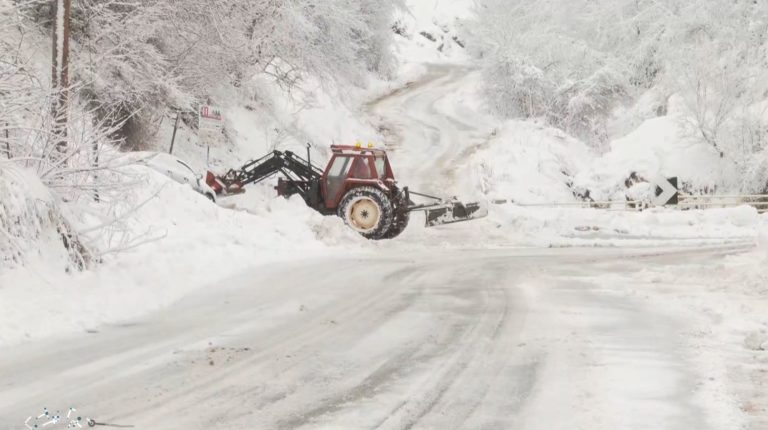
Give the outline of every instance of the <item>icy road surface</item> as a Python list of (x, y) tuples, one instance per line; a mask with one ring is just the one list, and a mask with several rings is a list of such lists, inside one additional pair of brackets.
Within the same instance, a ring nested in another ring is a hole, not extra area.
[[(48, 409), (78, 407), (78, 413), (101, 422), (131, 425), (138, 429), (294, 429), (298, 428), (369, 429), (708, 429), (732, 415), (734, 406), (725, 398), (711, 404), (701, 389), (705, 376), (691, 362), (696, 352), (685, 349), (679, 335), (686, 329), (686, 315), (667, 315), (626, 290), (643, 288), (633, 282), (634, 275), (648, 266), (671, 272), (680, 261), (718, 261), (723, 254), (739, 250), (722, 248), (696, 251), (564, 250), (447, 251), (439, 255), (411, 255), (365, 259), (320, 260), (261, 268), (208, 288), (153, 316), (117, 326), (100, 327), (73, 337), (30, 343), (0, 351), (0, 428), (22, 429), (26, 417)], [(594, 275), (611, 275), (615, 282), (608, 287), (590, 281)]]

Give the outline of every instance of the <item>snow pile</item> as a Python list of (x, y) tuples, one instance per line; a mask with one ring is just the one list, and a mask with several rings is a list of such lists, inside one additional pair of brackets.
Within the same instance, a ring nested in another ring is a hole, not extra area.
[(55, 198), (33, 173), (10, 162), (0, 162), (0, 264), (0, 274), (15, 267), (45, 265), (56, 271), (62, 273), (76, 267), (81, 268), (86, 265), (87, 254), (63, 215)]
[[(62, 278), (61, 268), (51, 264), (52, 256), (42, 256), (37, 265), (0, 273), (0, 346), (13, 344), (21, 341), (75, 331), (91, 330), (103, 324), (124, 321), (164, 307), (201, 287), (214, 288), (239, 272), (270, 262), (323, 255), (334, 252), (331, 243), (339, 243), (336, 234), (342, 227), (308, 209), (300, 199), (274, 199), (267, 201), (258, 217), (242, 210), (228, 210), (213, 204), (186, 185), (178, 184), (151, 170), (134, 166), (131, 173), (143, 176), (149, 182), (125, 195), (126, 207), (138, 208), (121, 220), (121, 230), (135, 233), (131, 242), (117, 240), (104, 254), (103, 263), (92, 270)], [(50, 243), (57, 238), (48, 234), (45, 238)], [(35, 249), (47, 249), (40, 244), (33, 244)]]
[[(648, 201), (653, 191), (652, 181), (657, 178), (678, 177), (681, 185), (688, 193), (714, 192), (725, 183), (723, 178), (734, 178), (732, 165), (724, 163), (717, 151), (693, 137), (686, 125), (686, 115), (680, 101), (673, 97), (670, 101), (669, 115), (647, 120), (629, 134), (610, 143), (610, 150), (599, 156), (584, 143), (562, 131), (531, 121), (506, 121), (482, 149), (471, 154), (475, 168), (476, 178), (484, 194), (492, 199), (511, 199), (521, 203), (557, 203), (588, 199), (600, 202), (634, 200)], [(737, 189), (739, 184), (731, 181), (731, 189)]]
[[(543, 125), (538, 121), (508, 121), (503, 123), (480, 149), (470, 152), (476, 184), (489, 199), (509, 199), (522, 203), (558, 203), (584, 200), (620, 202), (627, 200), (650, 201), (654, 187), (652, 182), (659, 178), (677, 177), (684, 192), (696, 194), (738, 192), (740, 184), (734, 164), (723, 160), (718, 151), (693, 136), (683, 102), (677, 97), (671, 97), (668, 115), (646, 120), (627, 135), (611, 142), (609, 150), (600, 156), (583, 142), (558, 129)], [(486, 116), (485, 121), (472, 121), (485, 127), (490, 121)]]
[(481, 189), (489, 199), (508, 199), (524, 203), (559, 202), (574, 202), (574, 191), (571, 185), (573, 175), (582, 170), (591, 158), (590, 150), (581, 142), (556, 129), (530, 122), (516, 121), (509, 121), (500, 128), (484, 147), (473, 155), (474, 170)]
[(316, 240), (326, 245), (336, 245), (343, 246), (349, 249), (357, 249), (367, 247), (368, 241), (348, 227), (341, 218), (334, 216), (323, 216), (307, 206), (303, 200), (297, 195), (287, 199), (277, 196), (275, 191), (276, 181), (269, 181), (258, 186), (248, 187), (244, 194), (220, 198), (219, 205), (238, 211), (247, 213), (266, 222), (277, 222), (278, 228), (287, 217), (294, 217), (297, 223), (291, 223), (291, 228), (302, 231), (306, 234), (311, 233)]
[(592, 191), (592, 197), (599, 201), (621, 200), (627, 197), (627, 188), (625, 183), (632, 175), (647, 180), (652, 180), (657, 177), (678, 177), (682, 184), (694, 192), (712, 191), (727, 178), (733, 176), (716, 150), (693, 136), (693, 132), (686, 125), (687, 114), (681, 100), (677, 97), (672, 97), (669, 103), (669, 115), (647, 120), (626, 136), (611, 142), (609, 152), (594, 159), (575, 179), (576, 186)]

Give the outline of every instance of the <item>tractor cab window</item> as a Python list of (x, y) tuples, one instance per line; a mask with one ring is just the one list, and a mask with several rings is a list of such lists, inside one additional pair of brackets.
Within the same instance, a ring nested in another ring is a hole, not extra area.
[(326, 185), (327, 189), (327, 195), (331, 201), (335, 199), (339, 192), (343, 190), (346, 177), (347, 177), (351, 164), (351, 158), (344, 156), (337, 156), (334, 160), (328, 172)]
[(376, 157), (375, 160), (375, 165), (379, 180), (383, 180), (385, 179), (387, 174), (386, 167), (386, 158), (382, 157)]
[(349, 167), (350, 161), (350, 157), (337, 157), (334, 161), (329, 171), (328, 176), (331, 177), (346, 177)]
[(352, 177), (356, 179), (373, 179), (372, 171), (368, 157), (356, 157), (353, 164), (352, 171)]

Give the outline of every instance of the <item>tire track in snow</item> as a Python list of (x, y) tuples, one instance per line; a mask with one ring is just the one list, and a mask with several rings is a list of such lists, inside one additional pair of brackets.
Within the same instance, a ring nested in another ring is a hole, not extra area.
[[(516, 340), (521, 322), (525, 318), (524, 311), (511, 317), (511, 299), (520, 299), (517, 294), (511, 295), (512, 289), (507, 266), (493, 263), (483, 271), (496, 274), (483, 280), (483, 311), (479, 319), (459, 338), (452, 343), (458, 346), (448, 357), (433, 356), (432, 361), (441, 362), (436, 369), (420, 388), (420, 392), (411, 393), (410, 400), (393, 412), (393, 416), (382, 423), (379, 428), (388, 429), (434, 428), (442, 423), (450, 422), (453, 428), (460, 428), (481, 406), (488, 391), (495, 385), (501, 383), (497, 378), (506, 368), (513, 351), (511, 344)], [(517, 301), (518, 310), (522, 310), (522, 301)]]
[[(291, 408), (301, 407), (293, 398), (303, 387), (312, 383), (313, 375), (293, 375), (293, 380), (302, 381), (282, 389), (275, 389), (261, 382), (255, 388), (252, 383), (243, 384), (242, 375), (258, 373), (265, 375), (273, 375), (271, 379), (278, 379), (292, 370), (306, 365), (306, 360), (313, 360), (312, 353), (350, 329), (364, 331), (381, 321), (373, 316), (386, 319), (389, 300), (397, 290), (382, 289), (373, 285), (356, 291), (346, 292), (336, 295), (341, 299), (309, 319), (294, 319), (287, 325), (274, 330), (265, 337), (260, 334), (252, 338), (243, 336), (236, 339), (238, 344), (264, 344), (269, 345), (227, 365), (210, 369), (203, 366), (201, 374), (191, 379), (187, 374), (180, 375), (181, 381), (168, 381), (167, 385), (174, 390), (168, 398), (158, 404), (159, 408), (158, 418), (172, 410), (183, 412), (189, 404), (206, 403), (213, 409), (220, 409), (227, 419), (236, 419), (238, 415), (250, 415), (254, 410), (261, 410), (277, 404), (284, 404), (290, 400), (296, 402)], [(239, 407), (228, 406), (232, 398), (249, 399), (253, 409), (245, 410)], [(228, 387), (227, 396), (221, 397), (221, 387)], [(411, 268), (397, 269), (394, 273), (404, 269), (407, 273)], [(195, 382), (190, 384), (185, 379), (190, 379)], [(211, 426), (217, 420), (214, 416)], [(185, 388), (181, 391), (177, 384)], [(337, 324), (328, 324), (333, 320)], [(247, 331), (248, 325), (242, 328)]]
[[(428, 342), (419, 342), (415, 344), (410, 344), (401, 352), (393, 351), (394, 358), (390, 358), (382, 365), (375, 368), (360, 382), (353, 386), (348, 390), (339, 392), (322, 401), (320, 406), (316, 407), (311, 410), (289, 420), (281, 422), (278, 428), (297, 428), (305, 424), (308, 428), (324, 422), (345, 422), (334, 417), (334, 413), (358, 404), (356, 402), (362, 399), (375, 397), (379, 394), (387, 392), (392, 386), (412, 378), (418, 379), (419, 373), (431, 366), (434, 362), (442, 360), (447, 348), (459, 343), (463, 335), (476, 328), (479, 322), (460, 329), (452, 326), (447, 328), (447, 337), (437, 344), (432, 344)], [(434, 299), (437, 292), (430, 288), (427, 294), (422, 294), (425, 300)], [(488, 291), (467, 289), (471, 296), (479, 294), (484, 297)], [(431, 272), (436, 268), (430, 268), (424, 271)], [(394, 409), (396, 411), (404, 402), (399, 402), (399, 406)], [(489, 303), (486, 296), (482, 302)], [(455, 294), (456, 290), (451, 290), (450, 294)], [(419, 302), (410, 298), (409, 302)], [(478, 305), (474, 303), (470, 308), (474, 308)]]
[(420, 80), (373, 101), (365, 107), (373, 122), (386, 138), (386, 147), (391, 150), (393, 161), (409, 184), (417, 185), (427, 191), (447, 190), (447, 194), (477, 194), (473, 184), (467, 184), (467, 179), (459, 176), (465, 171), (472, 154), (488, 144), (495, 121), (476, 112), (458, 112), (454, 103), (448, 103), (450, 109), (441, 106), (446, 100), (469, 86), (467, 80), (471, 81), (476, 73), (470, 68), (458, 66), (430, 65), (427, 74)]
[[(409, 405), (406, 409), (413, 409), (411, 403), (422, 393), (396, 391), (397, 385), (410, 384), (410, 380), (423, 379), (423, 374), (447, 359), (456, 363), (451, 369), (441, 372), (438, 382), (456, 380), (458, 375), (474, 364), (477, 355), (490, 352), (488, 346), (496, 343), (509, 316), (509, 308), (504, 290), (494, 287), (478, 289), (471, 287), (443, 290), (428, 287), (422, 288), (418, 298), (409, 298), (407, 302), (416, 303), (427, 300), (434, 301), (441, 295), (454, 296), (467, 301), (461, 313), (453, 316), (459, 320), (443, 328), (444, 333), (438, 343), (420, 342), (407, 344), (403, 349), (394, 349), (385, 362), (367, 370), (364, 377), (343, 389), (335, 390), (296, 415), (280, 421), (276, 428), (294, 429), (303, 426), (308, 428), (333, 422), (339, 423), (344, 422), (343, 413), (347, 410), (359, 407), (361, 402), (394, 399), (392, 412), (384, 415), (390, 415)], [(445, 393), (450, 387), (441, 385), (427, 389), (428, 393), (434, 390)], [(479, 320), (474, 318), (479, 307), (485, 317)], [(459, 267), (451, 270), (457, 272), (458, 278), (463, 270)], [(434, 272), (438, 267), (425, 268), (425, 272)], [(431, 406), (435, 407), (441, 404), (435, 400)], [(409, 401), (399, 400), (404, 394)], [(475, 341), (481, 337), (482, 346)], [(359, 414), (368, 414), (364, 408)], [(468, 380), (479, 376), (474, 373)], [(439, 400), (443, 395), (432, 397)], [(475, 357), (465, 356), (468, 352)], [(384, 420), (377, 425), (384, 426)], [(478, 375), (485, 379), (488, 375)], [(312, 383), (311, 378), (304, 383)], [(427, 414), (426, 409), (421, 415)]]

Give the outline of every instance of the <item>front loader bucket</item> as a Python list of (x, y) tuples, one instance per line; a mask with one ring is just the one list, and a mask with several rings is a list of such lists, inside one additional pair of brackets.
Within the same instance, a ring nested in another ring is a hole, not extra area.
[(483, 218), (488, 215), (488, 211), (487, 207), (478, 203), (470, 203), (466, 204), (456, 201), (434, 208), (426, 209), (426, 226), (431, 227)]

